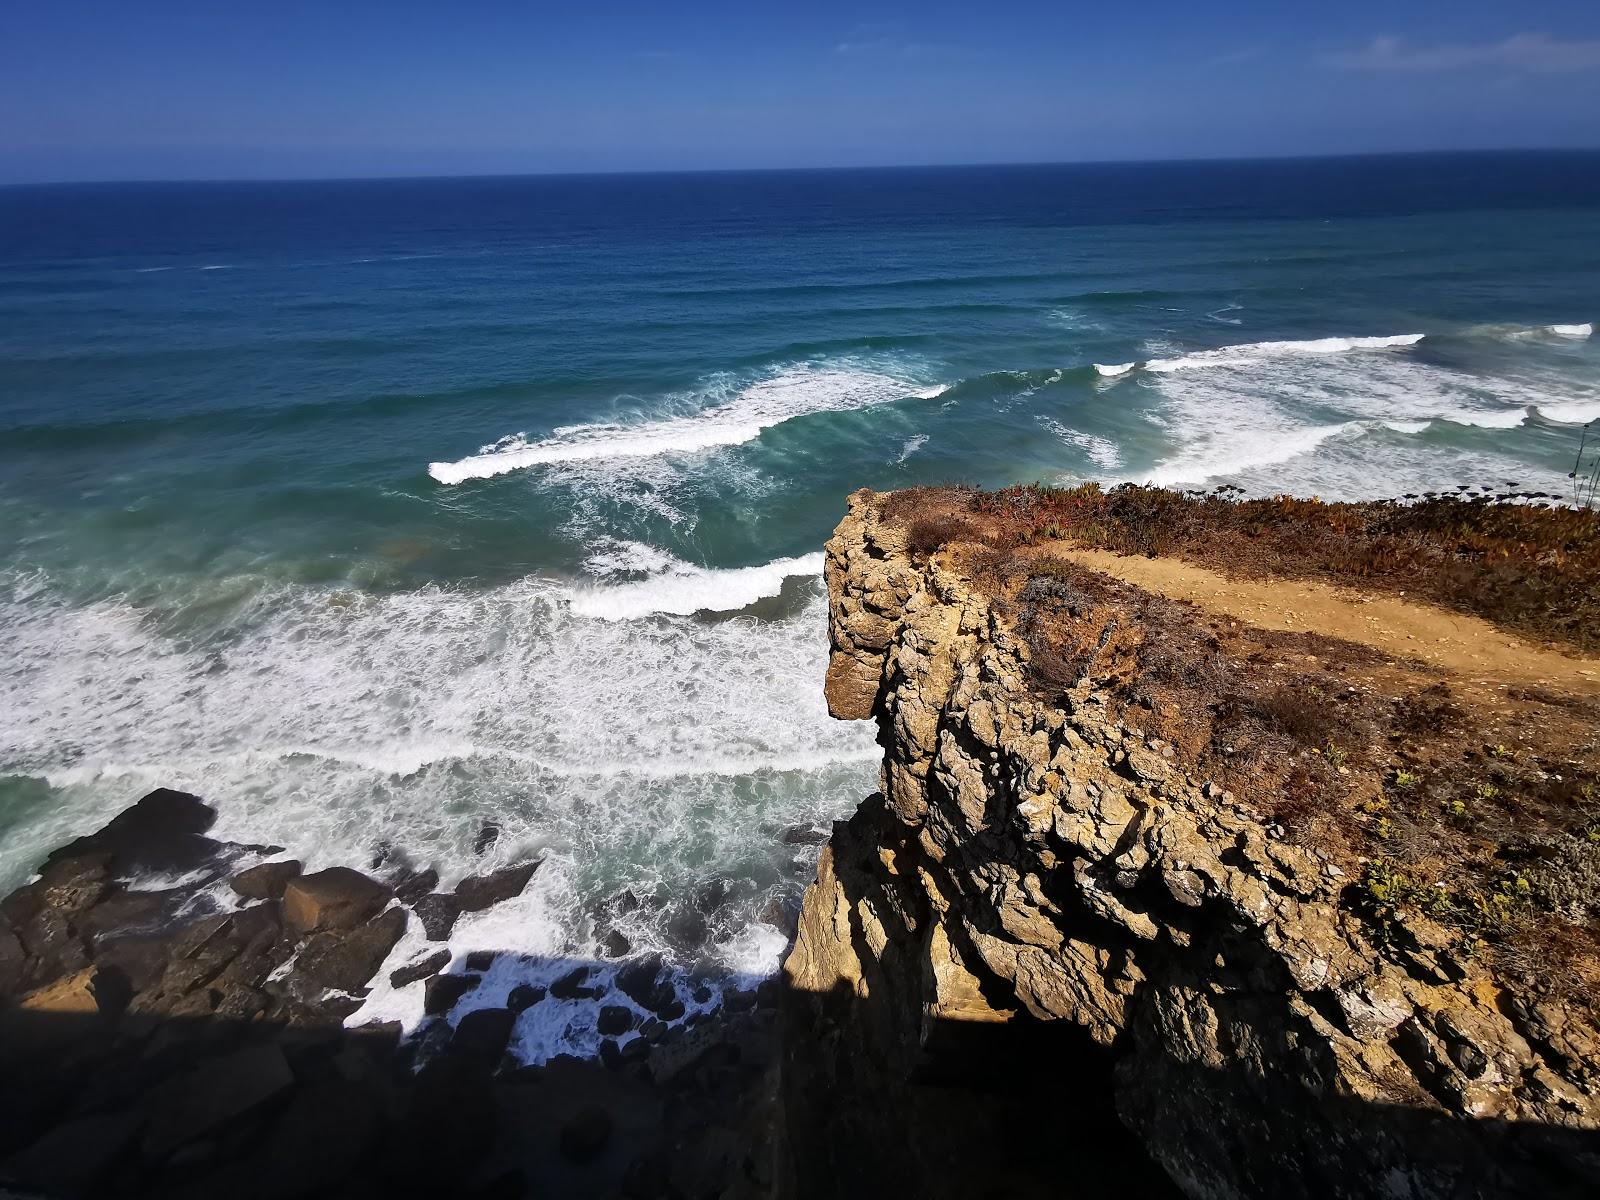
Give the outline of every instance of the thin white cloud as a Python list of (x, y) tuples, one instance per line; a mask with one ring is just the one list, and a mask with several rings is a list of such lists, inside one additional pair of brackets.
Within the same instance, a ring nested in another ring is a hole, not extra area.
[(1486, 67), (1533, 73), (1569, 73), (1600, 69), (1600, 40), (1561, 40), (1540, 32), (1523, 32), (1497, 42), (1481, 44), (1442, 44), (1417, 47), (1396, 36), (1378, 36), (1360, 50), (1330, 55), (1325, 61), (1339, 68), (1356, 71), (1406, 73), (1441, 72)]

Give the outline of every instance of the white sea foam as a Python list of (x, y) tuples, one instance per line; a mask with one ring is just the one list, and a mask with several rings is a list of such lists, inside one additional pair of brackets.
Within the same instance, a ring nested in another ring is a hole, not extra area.
[(1314, 451), (1325, 442), (1341, 434), (1358, 435), (1362, 427), (1354, 421), (1340, 424), (1262, 429), (1238, 429), (1221, 446), (1212, 440), (1185, 448), (1144, 473), (1145, 482), (1166, 486), (1201, 483), (1213, 478), (1234, 475), (1247, 470), (1283, 463)]
[(1120, 377), (1134, 370), (1138, 363), (1132, 362), (1107, 365), (1097, 363), (1093, 364), (1098, 375), (1108, 378)]
[[(1531, 373), (1498, 376), (1469, 373), (1405, 355), (1342, 353), (1350, 339), (1330, 339), (1313, 343), (1294, 343), (1289, 351), (1233, 348), (1214, 353), (1229, 356), (1230, 371), (1169, 370), (1150, 377), (1161, 405), (1147, 418), (1159, 423), (1175, 448), (1139, 477), (1162, 483), (1197, 483), (1220, 477), (1283, 478), (1305, 478), (1313, 460), (1343, 454), (1345, 445), (1371, 428), (1418, 436), (1436, 420), (1493, 431), (1517, 429), (1535, 406), (1556, 420), (1572, 417), (1600, 398), (1567, 378), (1530, 368)], [(1205, 352), (1187, 358), (1213, 364), (1219, 361)]]
[[(793, 616), (712, 620), (669, 613), (768, 593), (790, 573), (815, 574), (818, 556), (725, 573), (689, 569), (635, 545), (614, 544), (591, 559), (592, 588), (535, 577), (484, 591), (434, 587), (386, 596), (292, 586), (267, 590), (224, 630), (169, 630), (160, 616), (116, 601), (73, 607), (36, 577), (0, 585), (0, 763), (6, 773), (48, 780), (56, 790), (8, 832), (0, 864), (0, 892), (20, 881), (49, 848), (97, 826), (152, 785), (175, 786), (210, 798), (219, 810), (217, 837), (278, 843), (312, 867), (364, 864), (386, 842), (438, 867), (445, 883), (537, 854), (545, 860), (524, 896), (458, 926), (451, 949), (510, 949), (551, 963), (599, 958), (593, 905), (625, 887), (647, 901), (626, 929), (636, 948), (672, 950), (666, 930), (674, 910), (709, 873), (737, 882), (737, 894), (714, 918), (705, 955), (710, 966), (738, 973), (753, 960), (750, 927), (773, 896), (794, 897), (809, 871), (776, 836), (785, 826), (842, 817), (870, 787), (878, 750), (867, 727), (831, 721), (823, 701), (825, 598), (814, 584)], [(594, 1027), (575, 1015), (559, 1029), (518, 1025), (518, 1045), (535, 1054), (593, 1051)], [(358, 1020), (419, 1014), (418, 989), (388, 989), (390, 962)], [(473, 851), (478, 829), (492, 819), (503, 833), (483, 857)], [(617, 620), (624, 608), (651, 616)]]
[(1122, 464), (1121, 454), (1116, 444), (1109, 439), (1081, 431), (1065, 425), (1048, 416), (1040, 416), (1038, 421), (1063, 441), (1083, 451), (1097, 466), (1107, 471), (1113, 471)]
[(632, 424), (598, 423), (560, 427), (547, 437), (532, 441), (519, 433), (482, 447), (478, 453), (456, 461), (430, 463), (429, 474), (440, 483), (455, 484), (537, 466), (695, 454), (752, 441), (767, 429), (801, 416), (868, 407), (908, 398), (932, 399), (944, 393), (948, 385), (934, 385), (860, 367), (804, 364), (748, 384), (730, 398), (693, 411)]
[(1592, 336), (1593, 332), (1593, 323), (1582, 323), (1580, 324), (1555, 324), (1548, 326), (1549, 332), (1558, 336), (1569, 338), (1582, 339)]
[(732, 612), (746, 607), (760, 599), (778, 594), (787, 578), (799, 576), (821, 576), (824, 557), (820, 552), (802, 557), (780, 559), (757, 566), (729, 569), (710, 569), (672, 560), (658, 574), (639, 582), (573, 589), (570, 600), (573, 612), (607, 621), (627, 621), (654, 614), (689, 615), (699, 612)]
[(1147, 371), (1162, 373), (1218, 367), (1248, 366), (1264, 360), (1287, 357), (1336, 355), (1353, 351), (1401, 348), (1417, 344), (1425, 338), (1423, 334), (1368, 337), (1338, 337), (1293, 341), (1273, 341), (1238, 345), (1197, 352), (1169, 359), (1152, 359), (1143, 365)]
[(900, 453), (896, 460), (897, 464), (904, 463), (919, 450), (928, 440), (927, 435), (917, 434), (907, 439), (902, 446)]

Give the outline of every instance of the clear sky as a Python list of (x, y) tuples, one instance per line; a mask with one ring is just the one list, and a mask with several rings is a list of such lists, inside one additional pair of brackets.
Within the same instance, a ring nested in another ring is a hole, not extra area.
[(1600, 146), (1600, 4), (1590, 0), (1347, 0), (1333, 5), (1291, 0), (1141, 0), (1137, 3), (1009, 0), (864, 4), (711, 0), (688, 4), (474, 0), (8, 0), (0, 6), (0, 181), (387, 175), (1242, 156), (1465, 148)]

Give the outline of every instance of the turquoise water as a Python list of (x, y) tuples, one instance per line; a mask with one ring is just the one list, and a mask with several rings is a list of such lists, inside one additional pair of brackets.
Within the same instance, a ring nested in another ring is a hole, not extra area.
[[(550, 859), (498, 932), (519, 947), (584, 956), (595, 948), (594, 904), (624, 886), (653, 897), (629, 925), (638, 943), (736, 970), (764, 970), (776, 950), (762, 912), (804, 886), (813, 853), (782, 842), (784, 828), (846, 815), (876, 778), (871, 731), (827, 720), (819, 689), (826, 648), (818, 553), (852, 489), (948, 481), (1132, 479), (1360, 497), (1485, 481), (1564, 490), (1581, 424), (1600, 413), (1600, 156), (1520, 155), (1273, 163), (489, 180), (6, 188), (0, 203), (0, 887), (19, 881), (49, 844), (92, 826), (155, 783), (194, 789), (219, 804), (223, 834), (278, 841), (311, 862), (360, 862), (388, 840), (456, 875), (483, 866), (471, 847), (486, 818), (505, 826), (488, 864), (538, 848)], [(682, 930), (689, 896), (715, 878), (733, 882), (705, 941)]]

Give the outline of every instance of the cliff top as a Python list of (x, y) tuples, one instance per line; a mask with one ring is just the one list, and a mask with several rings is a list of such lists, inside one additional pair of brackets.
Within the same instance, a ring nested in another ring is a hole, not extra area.
[(900, 528), (909, 554), (985, 593), (1026, 643), (1034, 688), (1062, 708), (1092, 702), (1170, 749), (1187, 769), (1238, 796), (1291, 839), (1316, 848), (1351, 879), (1347, 899), (1380, 929), (1421, 917), (1450, 930), (1462, 957), (1488, 957), (1498, 971), (1539, 978), (1578, 999), (1600, 984), (1600, 742), (1600, 514), (1544, 504), (1554, 497), (1476, 490), (1356, 505), (1288, 498), (1257, 500), (1129, 486), (1107, 491), (1087, 485), (1072, 490), (1022, 486), (988, 494), (963, 487), (916, 489), (874, 498), (881, 519)]

